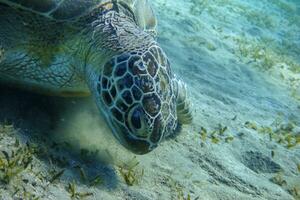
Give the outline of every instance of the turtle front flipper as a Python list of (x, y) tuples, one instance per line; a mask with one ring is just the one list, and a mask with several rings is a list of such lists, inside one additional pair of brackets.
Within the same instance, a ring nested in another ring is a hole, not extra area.
[[(156, 29), (157, 25), (157, 20), (152, 8), (149, 3), (149, 0), (123, 0), (124, 3), (129, 5), (131, 9), (134, 14), (136, 23), (142, 30), (155, 37), (156, 37), (157, 33)], [(118, 3), (121, 3), (122, 5), (122, 1)]]
[(187, 94), (186, 85), (183, 81), (179, 80), (177, 81), (175, 81), (177, 86), (177, 99), (176, 106), (178, 122), (180, 125), (185, 124), (189, 124), (191, 123), (193, 118), (189, 100), (188, 101)]

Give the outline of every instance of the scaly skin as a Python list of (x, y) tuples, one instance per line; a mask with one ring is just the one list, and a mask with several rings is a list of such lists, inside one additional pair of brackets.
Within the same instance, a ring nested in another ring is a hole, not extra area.
[(48, 94), (66, 96), (92, 94), (100, 111), (105, 117), (115, 137), (128, 149), (137, 154), (143, 154), (152, 150), (165, 138), (173, 135), (178, 126), (177, 113), (180, 113), (179, 124), (189, 123), (192, 119), (186, 97), (184, 84), (176, 80), (170, 68), (169, 60), (156, 42), (153, 36), (143, 30), (136, 24), (131, 12), (123, 12), (127, 9), (120, 5), (111, 3), (108, 7), (112, 9), (104, 10), (100, 7), (88, 14), (74, 21), (56, 21), (31, 12), (17, 10), (0, 4), (0, 43), (4, 51), (0, 55), (0, 81), (6, 83)]
[(0, 81), (6, 83), (11, 83), (16, 86), (44, 93), (56, 95), (62, 95), (70, 93), (83, 93), (88, 94), (90, 93), (83, 77), (79, 69), (83, 67), (83, 61), (85, 54), (82, 39), (74, 33), (80, 28), (67, 23), (56, 22), (32, 13), (19, 11), (0, 4), (0, 22), (1, 26), (0, 33), (0, 43), (4, 52), (0, 64)]

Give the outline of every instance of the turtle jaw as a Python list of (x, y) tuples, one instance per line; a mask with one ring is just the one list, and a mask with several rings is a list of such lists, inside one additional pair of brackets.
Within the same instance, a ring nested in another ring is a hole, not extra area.
[(126, 148), (136, 154), (145, 154), (155, 149), (164, 138), (170, 136), (177, 129), (176, 99), (174, 77), (170, 65), (166, 56), (159, 46), (155, 43), (148, 48), (135, 51), (128, 51), (112, 57), (109, 61), (105, 63), (94, 80), (97, 80), (94, 89), (98, 106), (102, 112), (106, 116), (106, 120), (110, 126), (115, 137)]
[(118, 124), (114, 124), (113, 122), (112, 129), (113, 133), (115, 137), (119, 142), (122, 146), (123, 146), (128, 150), (136, 154), (141, 155), (146, 154), (150, 152), (155, 148), (157, 147), (157, 144), (151, 146), (151, 144), (145, 140), (141, 140), (136, 137), (133, 137), (131, 132), (129, 132), (123, 127)]

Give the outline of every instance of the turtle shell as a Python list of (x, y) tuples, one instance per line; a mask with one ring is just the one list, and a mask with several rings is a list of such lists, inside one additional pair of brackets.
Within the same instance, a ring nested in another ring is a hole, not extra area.
[(76, 18), (85, 14), (89, 12), (93, 9), (98, 5), (107, 1), (109, 0), (0, 0), (0, 3), (3, 3), (9, 6), (14, 7), (25, 10), (40, 14), (47, 17), (57, 20), (68, 20)]
[(9, 6), (25, 10), (39, 14), (52, 19), (60, 21), (69, 20), (73, 20), (90, 12), (95, 8), (102, 4), (114, 1), (124, 5), (128, 7), (133, 12), (138, 25), (144, 30), (155, 31), (156, 25), (156, 18), (150, 5), (148, 0), (0, 0), (0, 2)]

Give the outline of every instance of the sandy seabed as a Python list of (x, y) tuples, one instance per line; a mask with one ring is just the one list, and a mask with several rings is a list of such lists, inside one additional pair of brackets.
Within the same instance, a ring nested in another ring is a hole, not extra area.
[[(68, 99), (47, 97), (2, 87), (0, 101), (0, 115), (1, 123), (0, 132), (1, 170), (0, 199), (6, 200), (15, 199), (103, 199), (107, 200), (124, 199), (149, 200), (156, 199), (194, 200), (271, 199), (285, 200), (300, 199), (300, 94), (300, 5), (298, 1), (270, 0), (259, 1), (229, 0), (175, 0), (152, 0), (153, 5), (158, 17), (159, 42), (168, 54), (174, 71), (187, 84), (194, 117), (193, 124), (183, 127), (180, 135), (174, 139), (163, 142), (157, 149), (147, 155), (135, 156), (122, 148), (111, 135), (109, 129), (100, 117), (94, 104), (90, 98), (82, 99)], [(6, 163), (8, 159), (11, 164), (8, 168)]]

